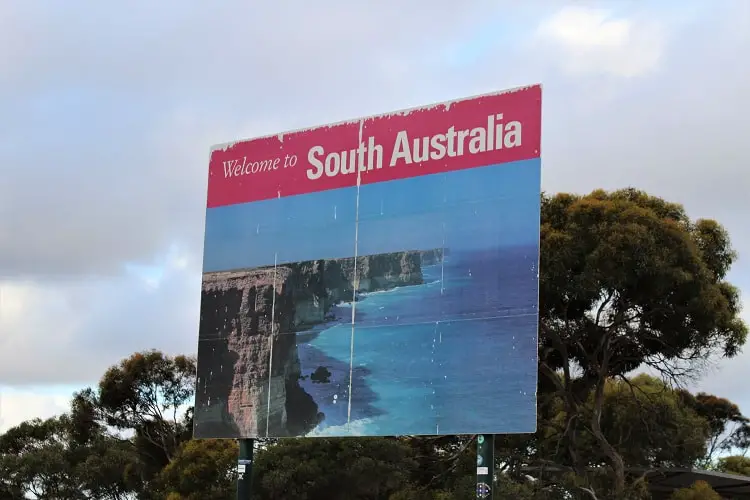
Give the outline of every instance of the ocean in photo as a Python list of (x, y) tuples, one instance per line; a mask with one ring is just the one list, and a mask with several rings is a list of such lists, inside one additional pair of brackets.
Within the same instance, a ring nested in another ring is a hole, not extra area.
[[(533, 432), (536, 426), (538, 246), (452, 252), (440, 264), (422, 267), (424, 284), (359, 295), (355, 307), (356, 318), (352, 329), (352, 303), (341, 303), (335, 309), (336, 319), (311, 331), (296, 335), (303, 376), (301, 386), (316, 402), (325, 418), (309, 435), (424, 435), (474, 433), (514, 433)], [(317, 370), (326, 377), (310, 377)]]

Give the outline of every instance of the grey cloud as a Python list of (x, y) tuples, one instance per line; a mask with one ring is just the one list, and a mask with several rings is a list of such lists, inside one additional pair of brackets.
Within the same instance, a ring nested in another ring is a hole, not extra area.
[(12, 293), (23, 299), (21, 313), (0, 322), (6, 329), (0, 337), (0, 385), (21, 386), (39, 384), (64, 384), (83, 385), (96, 382), (108, 367), (133, 352), (154, 348), (171, 354), (196, 352), (200, 281), (199, 263), (194, 259), (187, 267), (169, 269), (156, 289), (139, 277), (129, 275), (107, 280), (73, 281), (68, 280), (29, 284), (25, 290), (0, 284), (0, 292), (6, 300), (13, 300)]

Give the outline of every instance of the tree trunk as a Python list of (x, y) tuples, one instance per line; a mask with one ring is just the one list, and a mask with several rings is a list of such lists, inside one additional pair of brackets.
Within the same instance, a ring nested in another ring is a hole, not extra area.
[(592, 416), (591, 425), (592, 432), (598, 443), (609, 459), (615, 476), (614, 481), (614, 492), (616, 498), (623, 498), (626, 484), (625, 479), (625, 467), (624, 462), (615, 448), (611, 445), (602, 432), (600, 422), (604, 398), (604, 390), (606, 381), (606, 377), (600, 377), (596, 389), (594, 401), (594, 411)]

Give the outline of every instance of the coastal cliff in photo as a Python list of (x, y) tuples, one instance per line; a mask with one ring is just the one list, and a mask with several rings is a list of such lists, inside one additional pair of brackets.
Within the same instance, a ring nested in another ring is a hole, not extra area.
[[(305, 435), (327, 418), (319, 404), (302, 386), (301, 381), (311, 377), (314, 372), (306, 373), (300, 363), (297, 334), (345, 318), (337, 317), (335, 305), (359, 300), (359, 295), (424, 284), (423, 267), (439, 264), (447, 253), (442, 249), (426, 249), (362, 256), (355, 258), (306, 261), (252, 269), (203, 273), (199, 345), (199, 365), (195, 414), (195, 436), (230, 437), (241, 435), (266, 436), (290, 436)], [(328, 383), (326, 366), (315, 367), (314, 383)]]

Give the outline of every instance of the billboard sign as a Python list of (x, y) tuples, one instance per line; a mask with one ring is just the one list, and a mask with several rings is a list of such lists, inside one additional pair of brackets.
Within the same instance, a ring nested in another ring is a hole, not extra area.
[(353, 436), (528, 433), (536, 430), (536, 410), (540, 186), (541, 86), (533, 86), (217, 146), (210, 154), (201, 303), (194, 435), (199, 438), (243, 438), (299, 436)]

